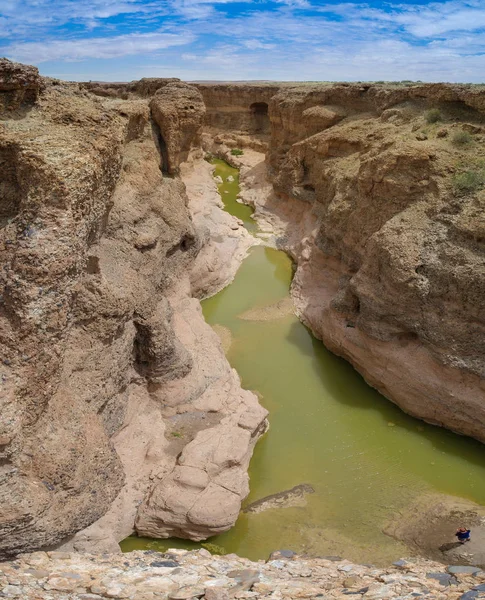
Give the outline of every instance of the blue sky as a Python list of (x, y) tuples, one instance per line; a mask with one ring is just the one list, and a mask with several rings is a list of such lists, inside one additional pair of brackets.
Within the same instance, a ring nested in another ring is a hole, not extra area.
[(254, 79), (289, 80), (403, 80), (483, 82), (485, 78), (485, 0), (452, 0), (441, 2), (418, 0), (379, 1), (260, 0), (0, 0), (0, 54), (13, 60), (37, 65), (42, 74), (72, 80), (90, 80), (125, 81), (146, 77), (179, 77), (186, 80), (223, 80)]

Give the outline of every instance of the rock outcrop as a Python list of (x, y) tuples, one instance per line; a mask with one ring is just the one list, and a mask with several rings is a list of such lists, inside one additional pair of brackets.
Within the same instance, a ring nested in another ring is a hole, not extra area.
[(187, 160), (189, 152), (193, 145), (200, 145), (199, 135), (205, 112), (205, 106), (201, 95), (193, 86), (180, 82), (173, 82), (157, 90), (150, 103), (154, 124), (156, 128), (157, 139), (162, 159), (162, 170), (170, 175), (176, 174), (181, 163)]
[[(247, 465), (253, 446), (264, 427), (266, 413), (252, 393), (241, 390), (237, 374), (228, 365), (217, 337), (203, 321), (198, 301), (191, 298), (191, 269), (202, 246), (211, 244), (203, 218), (194, 227), (184, 184), (175, 174), (197, 140), (204, 110), (199, 91), (184, 84), (156, 81), (157, 94), (150, 101), (135, 93), (130, 100), (97, 98), (81, 86), (40, 78), (35, 69), (3, 61), (1, 65), (2, 122), (0, 126), (0, 160), (2, 167), (0, 229), (0, 342), (1, 350), (0, 381), (0, 556), (63, 543), (74, 548), (116, 549), (118, 541), (133, 531), (137, 510), (145, 497), (152, 498), (158, 482), (180, 467), (176, 455), (202, 430), (219, 435), (225, 424), (239, 441), (239, 462), (225, 461), (212, 470), (210, 436), (198, 466), (212, 477), (208, 492), (223, 490), (216, 481), (232, 483), (232, 492), (217, 496), (217, 507), (226, 515), (217, 530), (227, 529), (236, 519), (242, 497), (247, 493)], [(197, 538), (210, 536), (214, 526), (213, 514), (197, 514)], [(192, 422), (180, 438), (171, 437), (173, 418)], [(170, 177), (164, 176), (161, 131), (168, 139)], [(175, 510), (179, 533), (183, 536), (182, 519)], [(196, 353), (204, 351), (204, 369)], [(236, 470), (242, 483), (236, 487)]]
[[(317, 90), (282, 91), (271, 100), (272, 140), (269, 157), (275, 189), (282, 202), (306, 202), (311, 218), (306, 231), (290, 222), (287, 229), (288, 247), (299, 263), (292, 291), (301, 317), (330, 349), (350, 360), (372, 385), (412, 415), (485, 441), (484, 350), (485, 317), (480, 302), (485, 283), (482, 242), (484, 192), (460, 186), (460, 176), (480, 172), (483, 140), (479, 134), (462, 145), (437, 134), (439, 127), (449, 130), (451, 138), (468, 125), (480, 131), (485, 115), (478, 111), (485, 93), (447, 86), (420, 86), (391, 90), (353, 85)], [(312, 120), (314, 128), (309, 130), (305, 114), (324, 107), (327, 121)], [(426, 108), (439, 107), (441, 125), (430, 125), (425, 121)], [(416, 132), (426, 130), (425, 143)]]
[(0, 58), (0, 115), (6, 111), (10, 111), (17, 110), (21, 107), (27, 107), (32, 105), (37, 99), (42, 84), (42, 80), (39, 75), (37, 68), (30, 66), (12, 62), (6, 59)]
[(267, 84), (197, 84), (198, 89), (202, 95), (207, 109), (205, 120), (205, 125), (216, 135), (220, 133), (232, 133), (237, 132), (241, 134), (259, 135), (270, 134), (270, 123), (268, 111), (268, 107), (270, 100), (281, 87), (276, 84)]
[[(2, 190), (5, 200), (0, 232), (1, 288), (0, 317), (1, 375), (1, 409), (0, 552), (13, 552), (58, 542), (63, 537), (86, 526), (105, 512), (123, 484), (123, 471), (106, 429), (114, 429), (121, 414), (103, 410), (111, 397), (125, 379), (123, 360), (119, 360), (113, 374), (102, 381), (113, 365), (110, 355), (130, 356), (128, 308), (121, 299), (111, 296), (108, 286), (101, 290), (101, 277), (93, 273), (96, 260), (88, 258), (88, 248), (100, 237), (114, 189), (121, 170), (124, 123), (116, 114), (110, 114), (70, 84), (46, 84), (37, 105), (26, 112), (4, 114), (0, 136), (3, 180)], [(93, 373), (90, 367), (96, 363), (95, 352), (88, 357), (78, 339), (91, 327), (100, 352), (113, 342), (112, 350)]]

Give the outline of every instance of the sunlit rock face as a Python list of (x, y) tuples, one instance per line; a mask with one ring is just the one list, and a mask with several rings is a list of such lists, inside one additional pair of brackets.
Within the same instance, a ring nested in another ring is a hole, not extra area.
[(157, 90), (150, 103), (153, 120), (157, 128), (157, 138), (162, 158), (162, 170), (172, 175), (178, 172), (179, 165), (187, 160), (190, 149), (195, 145), (200, 145), (199, 136), (205, 112), (205, 106), (201, 95), (193, 86), (180, 82), (173, 82)]
[[(219, 428), (225, 418), (235, 427), (253, 412), (263, 422), (266, 414), (252, 393), (243, 391), (220, 346), (219, 339), (203, 321), (198, 301), (191, 299), (190, 272), (202, 245), (210, 243), (202, 218), (194, 226), (184, 185), (176, 173), (192, 148), (196, 148), (205, 108), (197, 89), (172, 81), (146, 81), (130, 90), (117, 87), (114, 94), (95, 96), (82, 86), (41, 78), (34, 68), (3, 61), (0, 65), (0, 160), (2, 165), (0, 228), (0, 341), (1, 349), (0, 382), (0, 552), (1, 556), (62, 543), (81, 549), (116, 549), (116, 543), (133, 531), (137, 509), (158, 478), (175, 470), (177, 453), (166, 433), (168, 419), (175, 411), (205, 414), (204, 408), (192, 406), (203, 393), (211, 406), (211, 394), (219, 398), (220, 408), (212, 410), (212, 422), (201, 420), (197, 429)], [(236, 519), (242, 497), (247, 493), (247, 464), (258, 435), (257, 424), (240, 432), (246, 436), (239, 445), (241, 486), (230, 497), (218, 498), (218, 508), (228, 513), (223, 528), (229, 528)], [(199, 530), (214, 517), (198, 513)], [(199, 368), (198, 352), (203, 352), (208, 367), (202, 372)], [(221, 463), (218, 476), (223, 478), (229, 466)], [(166, 140), (166, 158), (159, 141), (162, 134)]]
[[(404, 87), (337, 85), (311, 89), (304, 87), (280, 91), (270, 100), (271, 142), (268, 157), (272, 179), (282, 207), (308, 206), (307, 213), (313, 215), (310, 228), (303, 232), (297, 223), (288, 222), (288, 247), (299, 263), (292, 291), (301, 316), (330, 349), (350, 360), (372, 385), (411, 414), (485, 441), (484, 346), (485, 314), (480, 299), (485, 289), (485, 268), (483, 252), (485, 194), (479, 189), (460, 187), (461, 177), (480, 170), (485, 116), (482, 111), (485, 94), (467, 86), (423, 85)], [(428, 109), (439, 108), (440, 121), (433, 125), (426, 121)], [(464, 145), (453, 141), (461, 131), (469, 132)]]

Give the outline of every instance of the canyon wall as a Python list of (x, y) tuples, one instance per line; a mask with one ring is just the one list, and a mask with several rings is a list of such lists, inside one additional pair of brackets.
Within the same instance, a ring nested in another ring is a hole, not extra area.
[[(483, 112), (485, 92), (479, 87), (440, 85), (388, 86), (349, 84), (284, 87), (270, 100), (271, 139), (266, 163), (275, 194), (262, 201), (251, 197), (263, 217), (271, 212), (283, 221), (278, 244), (289, 251), (298, 263), (292, 293), (299, 316), (330, 349), (348, 359), (365, 377), (368, 382), (412, 415), (485, 441), (484, 318), (482, 296), (484, 290), (483, 229), (484, 196), (480, 185), (470, 186), (465, 182), (483, 178), (485, 121)], [(438, 109), (438, 122), (427, 123), (429, 109)]]
[[(292, 291), (300, 315), (330, 349), (350, 360), (372, 385), (410, 414), (485, 441), (485, 313), (481, 299), (485, 290), (484, 221), (485, 196), (480, 186), (461, 185), (469, 177), (482, 177), (485, 154), (485, 91), (464, 86), (428, 85), (386, 89), (380, 86), (337, 85), (324, 89), (304, 89), (279, 92), (271, 101), (272, 138), (268, 160), (276, 192), (283, 202), (307, 202), (314, 219), (311, 230), (292, 237), (293, 222), (288, 223), (289, 247), (299, 263)], [(432, 124), (426, 110), (438, 110), (439, 121)]]
[(268, 113), (268, 107), (270, 100), (281, 87), (276, 84), (197, 84), (197, 88), (203, 96), (206, 109), (205, 126), (214, 133), (227, 132), (236, 132), (254, 135), (270, 133), (270, 123)]
[[(481, 299), (485, 288), (484, 238), (485, 122), (485, 90), (480, 86), (437, 84), (284, 84), (274, 87), (248, 86), (255, 94), (236, 95), (237, 85), (200, 86), (207, 108), (204, 142), (209, 149), (241, 165), (249, 188), (242, 197), (255, 206), (261, 221), (267, 220), (279, 235), (278, 245), (290, 252), (298, 265), (291, 292), (299, 316), (331, 350), (347, 359), (362, 373), (368, 382), (410, 414), (485, 442), (485, 315)], [(266, 172), (229, 156), (237, 135), (247, 131), (253, 103), (267, 103), (271, 129), (261, 137), (266, 140)], [(273, 189), (263, 182), (268, 176)]]
[[(190, 272), (199, 253), (212, 243), (203, 219), (193, 222), (184, 183), (178, 176), (179, 165), (196, 145), (206, 109), (197, 89), (172, 79), (150, 82), (152, 94), (139, 93), (125, 100), (112, 95), (97, 97), (82, 86), (39, 77), (36, 68), (0, 61), (0, 162), (2, 167), (0, 229), (1, 292), (0, 301), (0, 507), (0, 556), (61, 543), (74, 548), (116, 549), (118, 541), (133, 532), (136, 517), (139, 532), (165, 537), (175, 532), (180, 536), (202, 539), (232, 526), (248, 488), (247, 466), (254, 444), (265, 427), (265, 413), (253, 393), (241, 390), (238, 377), (226, 361), (218, 337), (204, 322)], [(227, 230), (239, 229), (233, 218), (228, 215)]]

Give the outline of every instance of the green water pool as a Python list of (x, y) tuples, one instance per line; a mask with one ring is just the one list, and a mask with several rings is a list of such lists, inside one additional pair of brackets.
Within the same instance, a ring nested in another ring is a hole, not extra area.
[[(306, 506), (273, 509), (260, 513), (242, 513), (233, 530), (208, 540), (224, 549), (254, 559), (265, 558), (275, 549), (286, 548), (318, 555), (337, 554), (359, 562), (383, 564), (410, 552), (380, 531), (384, 523), (417, 496), (426, 492), (443, 492), (485, 504), (485, 461), (483, 445), (409, 417), (367, 384), (348, 363), (332, 354), (291, 314), (275, 313), (276, 319), (266, 310), (264, 321), (241, 318), (248, 310), (271, 305), (288, 297), (293, 265), (284, 252), (256, 245), (241, 266), (233, 283), (215, 296), (203, 302), (203, 311), (208, 324), (227, 327), (233, 335), (227, 358), (240, 375), (243, 387), (259, 392), (262, 404), (270, 411), (270, 429), (257, 444), (249, 470), (251, 493), (244, 505), (302, 483), (312, 484), (316, 492), (306, 497)], [(201, 545), (180, 540), (152, 540), (130, 537), (121, 544), (123, 550), (147, 548), (162, 550), (172, 547), (196, 548)], [(235, 170), (224, 164), (224, 180)], [(244, 220), (251, 219), (250, 213), (245, 213)]]
[[(220, 176), (223, 182), (218, 184), (218, 189), (224, 204), (224, 208), (226, 211), (242, 220), (247, 230), (253, 233), (257, 231), (258, 227), (256, 222), (252, 217), (253, 209), (250, 207), (237, 201), (240, 190), (239, 181), (239, 171), (222, 160), (215, 158), (210, 161), (215, 167), (214, 176)], [(232, 177), (232, 181), (226, 180)]]

